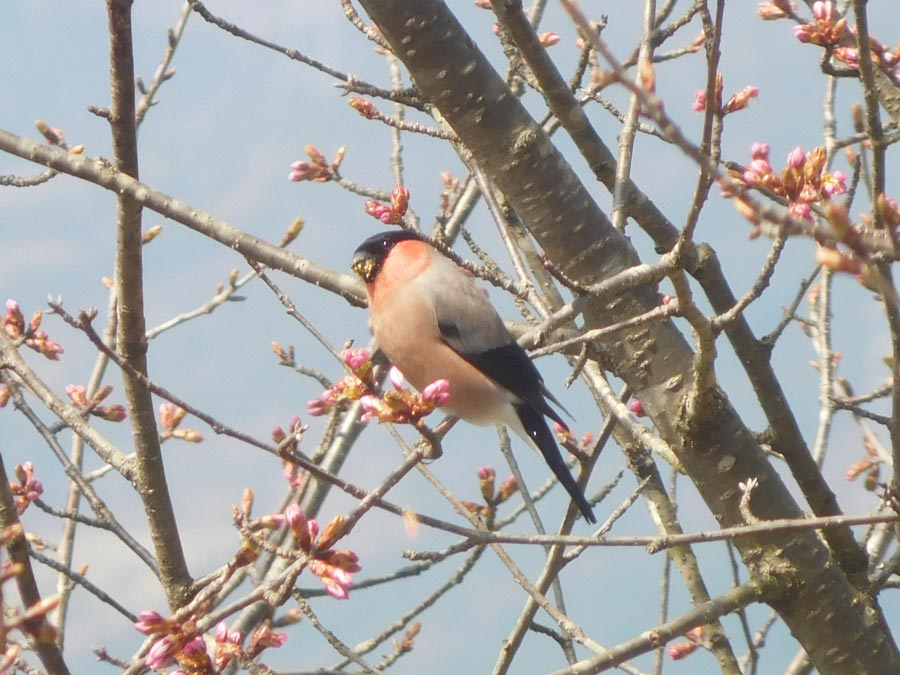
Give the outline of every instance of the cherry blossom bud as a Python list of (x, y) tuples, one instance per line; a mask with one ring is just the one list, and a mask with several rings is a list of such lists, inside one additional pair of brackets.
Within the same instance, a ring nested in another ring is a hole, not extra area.
[(830, 1), (823, 1), (819, 0), (813, 4), (813, 16), (819, 21), (829, 24), (833, 22), (833, 3)]
[(305, 222), (302, 218), (297, 217), (292, 222), (285, 232), (280, 243), (280, 247), (285, 247), (294, 241), (303, 229)]
[(367, 349), (363, 348), (356, 348), (345, 350), (343, 354), (343, 359), (345, 363), (352, 371), (356, 371), (369, 363), (370, 359), (370, 355)]
[(646, 413), (642, 402), (636, 398), (631, 400), (628, 405), (628, 409), (634, 414), (638, 417), (645, 417)]
[(172, 664), (174, 660), (174, 654), (177, 650), (177, 643), (171, 635), (167, 635), (154, 642), (145, 659), (145, 665), (150, 668), (155, 669), (162, 669)]
[(444, 379), (439, 379), (425, 387), (422, 393), (422, 398), (426, 401), (434, 403), (435, 406), (440, 407), (446, 404), (450, 399), (450, 384), (448, 380)]
[(550, 31), (539, 34), (539, 39), (540, 43), (546, 48), (555, 45), (559, 43), (561, 39), (558, 33)]
[(485, 502), (489, 504), (493, 502), (495, 490), (495, 470), (489, 466), (479, 468), (478, 473), (480, 490)]
[(349, 98), (348, 104), (352, 107), (362, 116), (368, 119), (378, 118), (379, 114), (377, 109), (372, 102), (366, 99), (357, 97)]
[(6, 406), (9, 400), (10, 396), (10, 391), (7, 385), (0, 385), (0, 409)]
[(402, 391), (405, 387), (405, 379), (401, 371), (394, 366), (392, 366), (389, 374), (392, 385), (396, 391)]
[(142, 239), (142, 244), (146, 245), (159, 236), (163, 229), (162, 225), (157, 224), (151, 227), (143, 234)]
[(770, 151), (770, 143), (754, 142), (751, 148), (751, 156), (754, 160), (758, 159), (765, 160), (767, 163)]
[(706, 109), (706, 105), (707, 95), (705, 90), (699, 90), (695, 92), (695, 97), (692, 109), (697, 112), (701, 112)]
[(812, 213), (810, 205), (805, 202), (791, 202), (789, 209), (790, 214), (795, 218), (799, 219), (812, 220)]
[(151, 610), (146, 610), (138, 614), (139, 621), (134, 624), (135, 628), (142, 633), (149, 635), (153, 633), (162, 631), (168, 624), (167, 620), (158, 612)]
[(803, 43), (808, 43), (812, 41), (814, 36), (816, 33), (816, 28), (809, 24), (802, 24), (793, 26), (792, 30), (796, 38)]
[(802, 169), (806, 161), (806, 153), (802, 148), (798, 146), (789, 153), (787, 159), (787, 164), (790, 168), (797, 169)]

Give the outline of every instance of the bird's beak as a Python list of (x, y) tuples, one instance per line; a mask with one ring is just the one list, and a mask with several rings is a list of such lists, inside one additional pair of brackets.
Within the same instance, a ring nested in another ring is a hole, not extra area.
[(370, 255), (365, 253), (359, 253), (354, 258), (351, 264), (351, 269), (366, 283), (371, 283), (374, 279), (378, 271), (378, 267), (376, 259)]

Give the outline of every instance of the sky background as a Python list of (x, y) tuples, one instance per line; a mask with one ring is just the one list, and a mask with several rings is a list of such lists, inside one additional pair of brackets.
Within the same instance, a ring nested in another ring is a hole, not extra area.
[[(363, 212), (364, 200), (332, 184), (290, 183), (289, 166), (313, 143), (329, 160), (340, 146), (348, 148), (341, 173), (361, 185), (391, 190), (390, 135), (386, 127), (358, 116), (329, 76), (230, 35), (192, 15), (174, 60), (177, 75), (164, 85), (140, 130), (140, 171), (143, 182), (275, 243), (296, 216), (307, 225), (291, 249), (298, 254), (346, 273), (353, 249), (379, 226)], [(269, 291), (255, 282), (240, 292), (245, 298), (152, 341), (150, 371), (155, 381), (231, 425), (263, 438), (298, 414), (311, 426), (303, 447), (310, 452), (324, 423), (305, 414), (305, 404), (322, 391), (316, 383), (277, 366), (269, 343), (293, 344), (299, 361), (338, 379), (342, 369), (281, 307)], [(88, 105), (108, 106), (108, 39), (104, 3), (69, 0), (5, 0), (0, 15), (0, 128), (37, 140), (35, 118), (62, 129), (70, 145), (83, 144), (89, 156), (112, 156), (107, 122), (87, 112)], [(69, 311), (108, 305), (102, 277), (112, 275), (115, 240), (115, 202), (111, 193), (62, 175), (38, 188), (0, 190), (0, 296), (18, 299), (26, 315), (44, 307), (48, 295), (61, 295)], [(821, 143), (823, 82), (817, 67), (820, 51), (793, 39), (788, 22), (765, 23), (756, 18), (754, 2), (727, 3), (722, 62), (726, 96), (749, 84), (760, 87), (760, 99), (727, 120), (724, 157), (746, 163), (753, 141), (770, 142), (775, 167), (797, 144), (807, 149)], [(191, 572), (198, 577), (228, 561), (238, 546), (230, 511), (247, 485), (256, 491), (258, 516), (278, 508), (285, 487), (279, 462), (194, 424), (208, 439), (200, 445), (166, 444), (167, 470)], [(423, 615), (415, 650), (393, 669), (399, 673), (487, 672), (524, 599), (496, 557), (488, 552), (464, 585)], [(637, 549), (601, 549), (584, 556), (565, 571), (568, 610), (600, 643), (611, 646), (657, 623), (661, 558)], [(391, 82), (384, 60), (346, 20), (338, 2), (212, 1), (209, 10), (259, 36), (384, 87)], [(145, 249), (147, 323), (150, 327), (207, 302), (234, 267), (245, 273), (247, 264), (229, 249), (147, 211), (144, 226), (162, 224), (164, 234)], [(835, 347), (858, 392), (879, 385), (889, 374), (879, 357), (890, 351), (878, 304), (851, 279), (836, 280)], [(323, 621), (351, 646), (377, 632), (449, 577), (462, 560), (456, 558), (396, 587), (355, 591), (347, 603), (318, 598), (313, 605)], [(109, 535), (82, 528), (74, 563), (89, 563), (89, 576), (133, 611), (164, 608), (164, 599), (150, 574)], [(126, 621), (85, 593), (75, 593), (67, 642), (72, 672), (113, 672), (96, 664), (90, 648), (104, 646), (127, 658), (143, 638)], [(737, 294), (752, 285), (769, 245), (765, 240), (748, 241), (748, 225), (714, 189), (696, 236), (716, 247)], [(673, 147), (639, 136), (633, 173), (637, 182), (676, 224), (684, 222), (696, 172)], [(397, 520), (373, 511), (345, 543), (360, 555), (365, 579), (403, 566), (403, 549), (438, 550), (453, 539), (430, 531), (411, 541)], [(506, 477), (492, 430), (459, 426), (432, 469), (464, 499), (478, 500), (477, 467), (492, 463)], [(406, 178), (415, 211), (429, 227), (437, 208), (443, 169), (461, 176), (460, 161), (439, 141), (404, 135)], [(368, 342), (367, 315), (344, 301), (281, 274), (272, 276), (334, 345)], [(808, 364), (815, 354), (798, 329), (793, 327), (774, 359), (807, 439), (813, 440), (817, 422), (817, 374)], [(21, 417), (8, 408), (0, 412), (0, 449), (8, 470), (24, 460), (34, 461), (49, 504), (64, 505), (66, 488), (48, 451)], [(698, 139), (703, 117), (690, 110), (695, 91), (704, 85), (704, 58), (699, 54), (657, 66), (657, 86), (669, 112), (691, 139)], [(134, 6), (136, 73), (149, 83), (183, 4), (176, 0), (155, 0)], [(798, 239), (790, 243), (767, 296), (747, 312), (758, 335), (769, 331), (814, 263), (812, 244)], [(95, 358), (86, 340), (48, 316), (46, 330), (67, 349), (59, 364), (26, 355), (42, 377), (60, 393), (68, 383), (86, 383)], [(847, 416), (838, 418), (826, 470), (847, 513), (868, 511), (874, 498), (840, 477), (861, 453), (858, 431)], [(399, 463), (399, 452), (383, 428), (369, 428), (344, 469), (346, 480), (373, 487)], [(589, 16), (609, 15), (604, 38), (621, 58), (636, 46), (642, 17), (637, 2), (582, 2)], [(276, 669), (295, 670), (336, 662), (323, 639), (304, 623), (291, 630), (288, 645), (263, 659)], [(568, 366), (560, 358), (540, 361), (546, 381), (576, 418), (576, 433), (597, 432), (602, 423), (579, 386), (563, 391)], [(750, 426), (760, 430), (763, 418), (725, 341), (717, 375)], [(112, 473), (98, 487), (123, 523), (146, 542), (145, 517), (130, 487)], [(465, 1), (450, 5), (494, 63), (502, 63), (491, 14)], [(451, 520), (453, 513), (414, 473), (390, 493), (393, 501)], [(563, 664), (549, 639), (529, 637), (514, 673), (545, 672)], [(550, 52), (566, 76), (575, 64), (574, 31), (552, 2), (541, 29), (559, 31), (563, 41)], [(891, 44), (900, 37), (900, 9), (894, 0), (869, 2), (874, 35)], [(713, 596), (732, 583), (723, 547), (703, 548), (702, 563)], [(715, 526), (686, 480), (678, 482), (685, 530)], [(482, 205), (467, 225), (485, 247), (506, 265), (494, 225)], [(774, 629), (766, 653), (766, 672), (783, 667), (796, 649), (783, 627)], [(611, 202), (562, 133), (555, 139), (605, 209)], [(650, 534), (653, 526), (641, 502), (616, 526), (612, 534)], [(619, 451), (611, 447), (604, 454), (589, 487), (596, 491), (624, 466)], [(24, 524), (51, 543), (62, 532), (59, 523), (32, 508)], [(837, 99), (839, 135), (849, 132), (847, 108), (860, 94), (853, 84), (842, 84)], [(540, 485), (547, 473), (538, 456), (518, 453), (528, 484)], [(596, 514), (603, 520), (635, 486), (628, 473)], [(608, 144), (614, 145), (619, 124), (595, 106), (590, 115)], [(714, 666), (710, 654), (698, 654), (666, 671), (693, 674)], [(332, 494), (320, 517), (324, 522), (354, 506), (346, 496)], [(125, 448), (131, 444), (127, 426), (98, 422), (98, 429)], [(0, 154), (0, 174), (38, 172), (25, 161)], [(540, 502), (549, 523), (557, 522), (566, 503), (561, 493)], [(541, 553), (516, 549), (515, 558), (529, 574), (540, 570)], [(671, 611), (675, 616), (691, 606), (679, 580), (673, 584)], [(697, 20), (663, 49), (684, 46), (700, 32)], [(629, 232), (642, 255), (653, 257), (646, 238), (633, 226)], [(749, 611), (754, 630), (770, 611), (757, 606)], [(494, 296), (505, 317), (517, 316), (509, 299)], [(42, 575), (42, 593), (53, 594), (54, 577)], [(539, 116), (541, 103), (532, 93), (525, 103)], [(614, 91), (610, 98), (623, 110), (628, 99)], [(900, 611), (894, 600), (885, 597), (886, 612)], [(729, 616), (725, 626), (737, 636), (737, 620)], [(299, 585), (318, 587), (310, 574)], [(647, 656), (634, 664), (651, 669)], [(120, 385), (110, 400), (122, 402)]]

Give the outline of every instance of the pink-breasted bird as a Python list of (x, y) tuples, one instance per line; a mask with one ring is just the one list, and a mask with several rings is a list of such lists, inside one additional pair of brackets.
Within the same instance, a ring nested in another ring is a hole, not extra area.
[(439, 378), (449, 380), (450, 400), (442, 409), (476, 425), (504, 424), (539, 451), (589, 523), (597, 522), (591, 508), (565, 463), (545, 416), (566, 426), (546, 399), (563, 408), (546, 388), (540, 374), (522, 347), (515, 341), (483, 291), (475, 285), (473, 278), (419, 235), (407, 230), (392, 230), (369, 237), (356, 249), (351, 267), (365, 282), (374, 336), (385, 355), (419, 391)]

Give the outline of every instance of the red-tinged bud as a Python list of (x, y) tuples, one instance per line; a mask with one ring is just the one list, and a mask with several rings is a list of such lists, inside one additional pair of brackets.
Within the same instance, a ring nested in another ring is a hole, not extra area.
[(178, 438), (187, 442), (198, 443), (202, 442), (204, 439), (202, 435), (199, 431), (191, 429), (175, 429), (171, 435), (176, 438)]
[(324, 157), (320, 151), (313, 145), (310, 144), (305, 146), (305, 151), (315, 164), (322, 166), (326, 165), (326, 161)]
[(108, 406), (100, 406), (92, 409), (91, 414), (111, 422), (119, 422), (124, 421), (127, 417), (127, 411), (124, 405), (119, 404)]
[(161, 669), (171, 665), (174, 661), (174, 655), (178, 650), (179, 645), (175, 639), (170, 635), (166, 635), (153, 643), (145, 659), (145, 665), (152, 669)]
[(806, 154), (802, 147), (797, 146), (787, 155), (787, 164), (790, 168), (799, 169), (803, 168), (803, 167), (806, 162)]
[(362, 116), (368, 119), (374, 119), (380, 116), (376, 107), (372, 103), (372, 102), (363, 98), (355, 97), (349, 99), (349, 104)]
[(309, 552), (312, 546), (312, 542), (309, 533), (308, 524), (305, 516), (301, 508), (296, 504), (291, 504), (284, 510), (284, 516), (290, 528), (292, 535), (304, 552)]
[(239, 568), (253, 564), (259, 559), (260, 549), (258, 545), (250, 539), (242, 540), (241, 547), (235, 555), (232, 563), (235, 568)]
[(696, 112), (701, 112), (706, 109), (707, 95), (705, 90), (697, 90), (695, 93), (695, 97), (694, 102), (692, 105), (692, 109)]
[(515, 476), (509, 476), (502, 484), (496, 498), (496, 503), (499, 504), (504, 502), (512, 496), (518, 491), (518, 485)]
[(35, 121), (35, 125), (38, 130), (50, 144), (57, 145), (64, 143), (64, 137), (63, 133), (60, 129), (50, 126), (42, 120), (39, 119)]
[(668, 652), (669, 657), (674, 660), (679, 660), (693, 653), (700, 646), (692, 642), (681, 642), (670, 646)]
[(321, 536), (316, 543), (316, 547), (318, 551), (324, 551), (330, 549), (333, 544), (343, 535), (346, 518), (342, 515), (338, 515), (333, 518), (326, 526), (323, 531)]
[(803, 219), (812, 221), (812, 213), (810, 205), (805, 202), (791, 202), (789, 209), (791, 216), (799, 220)]
[(243, 490), (241, 500), (241, 511), (245, 517), (249, 517), (251, 513), (255, 495), (253, 489), (248, 487)]
[(399, 369), (394, 366), (392, 366), (389, 372), (389, 377), (392, 384), (395, 390), (400, 391), (404, 389), (406, 384), (405, 379), (402, 373)]
[(833, 4), (830, 0), (826, 1), (819, 0), (813, 3), (813, 15), (818, 21), (829, 24), (833, 23), (834, 17), (834, 9)]
[(365, 368), (367, 371), (370, 364), (371, 357), (367, 348), (355, 348), (345, 350), (342, 355), (345, 363), (351, 370), (355, 372)]
[(564, 424), (554, 420), (554, 430), (558, 440), (562, 443), (573, 441), (574, 437), (570, 429)]
[(562, 40), (558, 33), (551, 31), (547, 31), (549, 32), (544, 32), (539, 35), (539, 40), (542, 45), (546, 48), (557, 44)]
[(732, 96), (730, 100), (726, 104), (724, 108), (724, 113), (731, 113), (746, 108), (749, 104), (750, 100), (758, 98), (759, 90), (757, 86), (748, 85)]
[(4, 408), (7, 404), (9, 400), (10, 396), (10, 391), (7, 385), (0, 385), (0, 408)]
[(658, 293), (658, 297), (660, 305), (668, 305), (672, 303), (676, 300), (676, 297), (668, 294), (662, 293)]
[(800, 42), (805, 43), (813, 42), (814, 37), (818, 35), (818, 31), (816, 27), (810, 24), (801, 24), (793, 26), (792, 30), (794, 35)]
[(29, 331), (33, 332), (37, 331), (41, 324), (42, 318), (42, 311), (38, 310), (33, 315), (29, 325)]
[(858, 260), (834, 248), (819, 246), (816, 251), (816, 263), (831, 270), (855, 274), (861, 273), (861, 266)]
[(751, 148), (751, 158), (755, 160), (758, 159), (768, 161), (770, 150), (770, 143), (754, 142)]
[(867, 457), (856, 462), (848, 469), (845, 475), (845, 479), (849, 481), (855, 480), (859, 475), (870, 468), (874, 463), (871, 459)]
[(110, 385), (106, 385), (97, 391), (94, 395), (92, 400), (92, 404), (97, 404), (101, 402), (106, 399), (113, 390), (113, 387)]
[(163, 229), (162, 225), (157, 224), (148, 229), (142, 236), (142, 244), (146, 245), (152, 241), (160, 235)]
[(426, 401), (432, 403), (437, 407), (441, 407), (450, 401), (451, 396), (450, 391), (450, 384), (448, 380), (444, 379), (439, 379), (425, 387), (422, 393), (422, 398)]
[(25, 321), (19, 305), (14, 299), (8, 299), (6, 304), (7, 312), (3, 322), (4, 328), (9, 336), (15, 338), (21, 337), (25, 332)]
[(280, 247), (284, 247), (293, 242), (302, 230), (305, 223), (304, 219), (297, 217), (294, 220), (284, 234), (280, 243)]
[(486, 466), (478, 469), (478, 474), (481, 494), (487, 504), (493, 503), (495, 492), (495, 470), (491, 466)]
[(391, 194), (391, 209), (397, 216), (403, 216), (407, 212), (410, 194), (409, 190), (403, 186), (397, 185), (393, 190)]
[(138, 617), (139, 621), (134, 624), (135, 628), (142, 633), (148, 635), (158, 632), (167, 631), (170, 625), (168, 621), (159, 613), (153, 610), (146, 610), (139, 613)]
[(378, 202), (374, 200), (366, 200), (364, 204), (364, 208), (365, 212), (369, 215), (377, 218), (383, 209), (383, 205)]
[(644, 407), (642, 403), (639, 399), (635, 398), (629, 402), (628, 407), (629, 410), (638, 417), (645, 417), (646, 413)]
[(73, 405), (84, 410), (87, 407), (86, 388), (82, 385), (68, 384), (65, 389), (66, 393)]
[(789, 11), (792, 13), (796, 8), (796, 3), (792, 3), (794, 6), (788, 10), (783, 6), (789, 3), (773, 1), (774, 2), (761, 2), (757, 8), (757, 13), (760, 18), (764, 20), (775, 20), (790, 17)]

